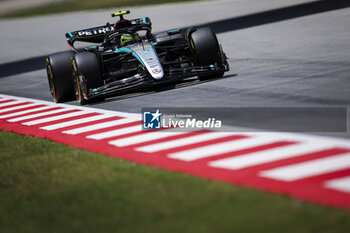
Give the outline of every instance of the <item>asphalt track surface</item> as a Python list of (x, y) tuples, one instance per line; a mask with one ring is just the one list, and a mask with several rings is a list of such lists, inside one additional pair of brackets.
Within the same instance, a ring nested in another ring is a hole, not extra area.
[[(310, 108), (321, 107), (340, 107), (348, 109), (350, 102), (350, 82), (349, 78), (350, 64), (350, 7), (350, 1), (342, 0), (309, 1), (299, 0), (292, 1), (258, 0), (219, 0), (207, 2), (183, 3), (145, 7), (131, 8), (130, 18), (148, 16), (152, 19), (154, 32), (179, 27), (194, 25), (209, 25), (218, 33), (218, 37), (229, 59), (231, 69), (223, 79), (202, 83), (195, 79), (172, 86), (110, 98), (103, 102), (93, 104), (91, 107), (125, 112), (140, 113), (142, 107), (207, 107), (227, 107), (238, 108), (247, 107), (258, 108), (281, 107), (287, 108), (300, 107)], [(43, 100), (51, 100), (44, 68), (44, 59), (47, 55), (67, 49), (64, 36), (66, 32), (104, 24), (111, 21), (109, 16), (113, 9), (93, 12), (82, 12), (15, 20), (0, 20), (0, 93)], [(259, 118), (268, 130), (271, 125), (278, 124), (280, 117), (278, 114)], [(347, 117), (347, 132), (329, 133), (318, 133), (329, 136), (349, 138), (349, 117)], [(220, 116), (226, 125), (237, 126), (230, 121), (231, 117), (225, 114)], [(295, 120), (290, 127), (304, 127)], [(257, 121), (255, 117), (246, 122), (246, 126)], [(75, 101), (67, 104), (76, 105)], [(210, 114), (209, 108), (205, 114)]]

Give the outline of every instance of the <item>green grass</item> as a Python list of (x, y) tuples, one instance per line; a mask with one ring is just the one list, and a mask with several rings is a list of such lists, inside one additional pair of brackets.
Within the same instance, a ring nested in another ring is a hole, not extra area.
[(4, 15), (1, 17), (7, 18), (32, 16), (50, 14), (83, 10), (88, 10), (108, 8), (115, 8), (115, 10), (119, 10), (123, 9), (128, 6), (148, 5), (169, 3), (174, 2), (199, 1), (197, 0), (137, 0), (100, 0), (98, 1), (94, 0), (69, 0), (60, 2), (47, 4), (37, 7), (29, 8), (22, 10), (14, 11)]
[(46, 140), (0, 131), (0, 233), (18, 232), (33, 233), (109, 232), (124, 233), (122, 232), (179, 233), (193, 232), (197, 233), (230, 232), (308, 233), (339, 232), (350, 232), (350, 211), (330, 208), (300, 201), (280, 195), (276, 195), (219, 182), (215, 182), (157, 168), (144, 166), (103, 155), (75, 149)]

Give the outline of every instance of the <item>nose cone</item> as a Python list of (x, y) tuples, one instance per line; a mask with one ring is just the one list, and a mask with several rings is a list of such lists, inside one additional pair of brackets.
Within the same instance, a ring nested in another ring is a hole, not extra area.
[(164, 72), (163, 68), (155, 51), (153, 47), (149, 42), (146, 42), (142, 44), (136, 44), (128, 47), (132, 49), (137, 56), (142, 62), (144, 66), (148, 71), (152, 78), (159, 80), (163, 78), (164, 76)]
[(162, 68), (163, 67), (155, 67), (157, 68), (153, 68), (150, 73), (151, 73), (151, 75), (153, 78), (158, 80), (163, 78), (164, 74), (164, 72)]

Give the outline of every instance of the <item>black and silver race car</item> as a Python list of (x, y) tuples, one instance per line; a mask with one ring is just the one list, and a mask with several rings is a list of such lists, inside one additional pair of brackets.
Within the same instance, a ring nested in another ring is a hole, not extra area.
[[(152, 28), (151, 20), (147, 17), (130, 20), (124, 19), (123, 15), (130, 13), (130, 11), (120, 11), (111, 15), (113, 17), (119, 16), (119, 20), (114, 24), (105, 24), (107, 25), (66, 33), (67, 43), (72, 49), (72, 51), (57, 53), (46, 58), (47, 75), (51, 93), (55, 102), (64, 102), (76, 98), (80, 104), (84, 104), (94, 99), (102, 99), (113, 94), (129, 92), (133, 90), (164, 83), (175, 82), (188, 77), (197, 76), (201, 80), (222, 77), (229, 68), (225, 55), (212, 29), (208, 27), (193, 27), (181, 28), (155, 33), (150, 32)], [(76, 41), (95, 43), (99, 46), (92, 46), (79, 50), (73, 46)]]

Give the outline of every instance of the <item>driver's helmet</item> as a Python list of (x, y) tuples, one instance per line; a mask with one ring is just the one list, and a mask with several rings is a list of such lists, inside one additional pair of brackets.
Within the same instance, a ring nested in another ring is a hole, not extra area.
[(128, 34), (123, 34), (120, 38), (121, 46), (125, 46), (130, 45), (134, 43), (140, 43), (141, 41), (141, 37), (136, 33), (134, 38), (133, 39), (132, 35)]

